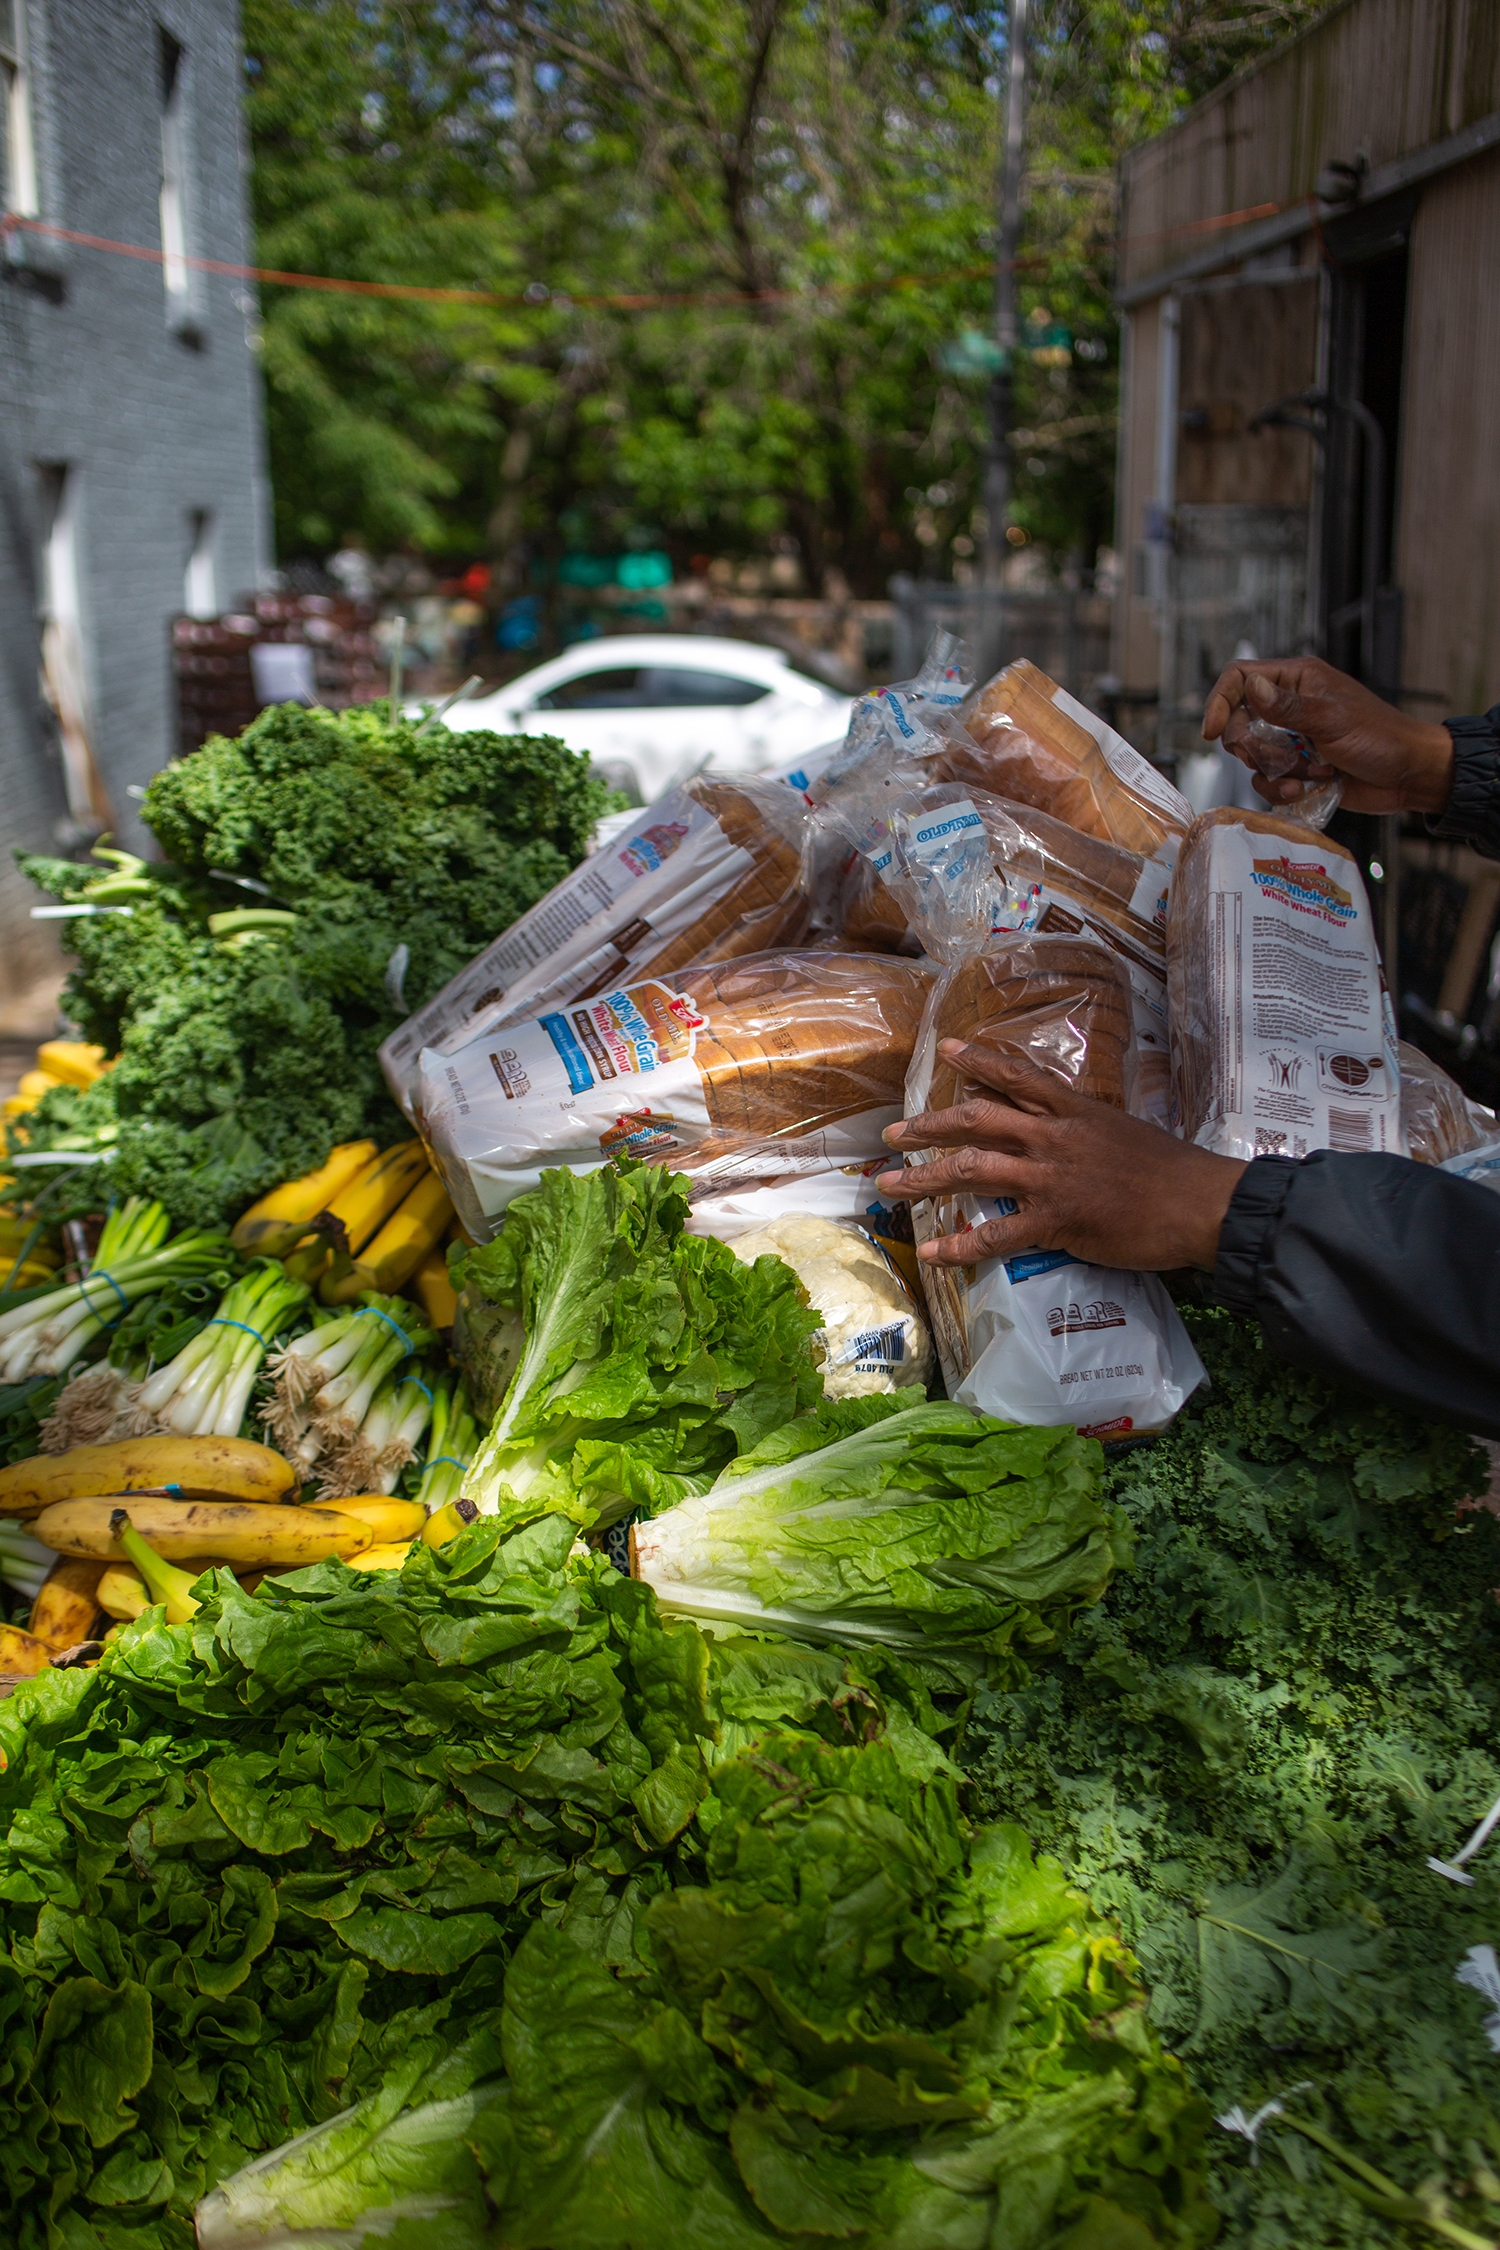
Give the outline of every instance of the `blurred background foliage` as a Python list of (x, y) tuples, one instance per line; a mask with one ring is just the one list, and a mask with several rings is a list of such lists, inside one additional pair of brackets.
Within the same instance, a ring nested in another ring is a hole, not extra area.
[[(280, 559), (325, 553), (353, 533), (373, 549), (489, 557), (501, 589), (539, 580), (567, 548), (667, 547), (676, 567), (781, 549), (808, 590), (881, 594), (894, 569), (946, 576), (972, 552), (982, 449), (1006, 11), (955, 0), (364, 0), (244, 0), (258, 261), (278, 269), (500, 294), (522, 301), (500, 306), (351, 297), (268, 285), (262, 292), (263, 344)], [(1116, 163), (1124, 150), (1320, 10), (1307, 0), (1035, 0), (1021, 300), (1028, 346), (1018, 369), (1014, 518), (1053, 563), (1089, 567), (1111, 533), (1117, 341), (1110, 301)]]

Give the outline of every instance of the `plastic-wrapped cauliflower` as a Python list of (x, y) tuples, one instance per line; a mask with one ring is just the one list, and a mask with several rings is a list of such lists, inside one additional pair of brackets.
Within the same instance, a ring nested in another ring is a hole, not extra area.
[(836, 1398), (887, 1392), (928, 1383), (934, 1367), (931, 1338), (914, 1298), (882, 1249), (859, 1227), (809, 1215), (789, 1215), (733, 1239), (728, 1246), (744, 1262), (775, 1253), (791, 1266), (826, 1323), (822, 1339), (828, 1353), (823, 1367), (825, 1394)]

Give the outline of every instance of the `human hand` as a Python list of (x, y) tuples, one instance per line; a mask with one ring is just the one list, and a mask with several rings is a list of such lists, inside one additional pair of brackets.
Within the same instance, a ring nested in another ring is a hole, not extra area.
[(1033, 1248), (1064, 1248), (1091, 1264), (1143, 1271), (1214, 1267), (1221, 1225), (1244, 1163), (1209, 1153), (1076, 1091), (1023, 1058), (984, 1045), (951, 1040), (940, 1042), (940, 1056), (976, 1083), (976, 1092), (952, 1109), (926, 1113), (885, 1130), (886, 1143), (900, 1150), (948, 1149), (954, 1153), (879, 1178), (880, 1192), (917, 1201), (940, 1192), (966, 1192), (1016, 1201), (1017, 1213), (919, 1247), (921, 1259), (950, 1266)]
[(1255, 789), (1272, 804), (1295, 802), (1307, 786), (1318, 786), (1338, 773), (1345, 777), (1343, 808), (1361, 813), (1393, 813), (1407, 808), (1436, 815), (1446, 808), (1453, 785), (1453, 743), (1446, 727), (1408, 716), (1319, 658), (1234, 661), (1223, 669), (1204, 707), (1203, 739), (1219, 740), (1235, 708), (1305, 736), (1317, 754), (1299, 775), (1270, 780), (1257, 775)]

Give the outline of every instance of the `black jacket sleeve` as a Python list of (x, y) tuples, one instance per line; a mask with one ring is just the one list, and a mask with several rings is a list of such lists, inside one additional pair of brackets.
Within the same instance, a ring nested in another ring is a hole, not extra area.
[(1481, 716), (1451, 718), (1444, 722), (1453, 739), (1455, 752), (1454, 787), (1448, 806), (1440, 817), (1427, 823), (1430, 834), (1439, 837), (1467, 841), (1475, 850), (1490, 858), (1500, 858), (1500, 705)]
[(1259, 1319), (1271, 1350), (1302, 1367), (1359, 1384), (1390, 1400), (1486, 1437), (1500, 1438), (1500, 1195), (1490, 1188), (1396, 1156), (1317, 1152), (1300, 1161), (1264, 1157), (1249, 1164), (1237, 1185), (1221, 1233), (1210, 1295), (1227, 1308)]

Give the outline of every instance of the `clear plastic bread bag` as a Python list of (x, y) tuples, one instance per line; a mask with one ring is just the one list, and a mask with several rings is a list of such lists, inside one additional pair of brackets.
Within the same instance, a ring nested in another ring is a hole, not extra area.
[(903, 1089), (932, 975), (926, 965), (892, 956), (810, 949), (762, 953), (646, 978), (549, 1010), (530, 1022), (490, 1026), (455, 1048), (422, 1050), (414, 1109), (467, 1233), (487, 1239), (512, 1199), (557, 1164), (587, 1171), (624, 1155), (685, 1170), (703, 1195), (871, 1164), (883, 1155), (882, 1130), (900, 1116)]
[(392, 1096), (414, 1118), (419, 1059), (424, 1050), (452, 1051), (491, 1029), (536, 1018), (650, 974), (668, 979), (688, 963), (801, 944), (809, 933), (810, 903), (804, 883), (804, 847), (812, 813), (805, 796), (779, 780), (703, 773), (670, 791), (570, 874), (392, 1034), (379, 1051)]
[[(1234, 709), (1221, 737), (1223, 747), (1253, 771), (1268, 779), (1298, 778), (1317, 754), (1306, 737), (1252, 715), (1241, 704)], [(1343, 777), (1335, 776), (1331, 781), (1305, 787), (1303, 795), (1295, 801), (1276, 807), (1286, 818), (1319, 831), (1324, 830), (1343, 799)]]
[(809, 787), (813, 814), (804, 851), (804, 886), (810, 898), (813, 931), (848, 943), (898, 951), (917, 951), (916, 942), (895, 918), (867, 862), (860, 860), (883, 837), (890, 803), (941, 776), (942, 759), (964, 735), (954, 713), (972, 686), (961, 642), (945, 631), (935, 634), (916, 678), (872, 691), (855, 704), (844, 743)]
[(1489, 1109), (1472, 1101), (1436, 1061), (1407, 1041), (1401, 1041), (1397, 1049), (1400, 1077), (1401, 1119), (1413, 1160), (1440, 1166), (1500, 1142), (1500, 1123)]
[(968, 698), (958, 711), (966, 737), (975, 745), (975, 759), (964, 767), (956, 740), (941, 779), (969, 782), (1007, 800), (1033, 807), (1088, 835), (1161, 863), (1169, 878), (1175, 850), (1193, 818), (1191, 807), (1162, 773), (1101, 719), (1024, 658), (1007, 666)]
[[(1022, 849), (1001, 869), (984, 816), (957, 792), (929, 791), (950, 801), (892, 807), (889, 881), (928, 951), (944, 967), (925, 1009), (906, 1086), (906, 1115), (955, 1106), (967, 1091), (959, 1069), (937, 1053), (940, 1041), (956, 1037), (1022, 1056), (1078, 1092), (1124, 1109), (1131, 1080), (1134, 1042), (1130, 980), (1120, 954), (1089, 934), (1043, 933), (1034, 926), (1042, 886), (1030, 879)], [(984, 1410), (1030, 1424), (1069, 1421), (1113, 1443), (1164, 1428), (1205, 1376), (1202, 1366), (1159, 1278), (1094, 1267), (1065, 1250), (1037, 1248), (964, 1267), (921, 1264), (922, 1281), (949, 1395)], [(1016, 1206), (967, 1191), (916, 1203), (912, 1213), (918, 1241), (965, 1232)]]
[(946, 962), (1007, 931), (1089, 938), (1113, 953), (1129, 987), (1133, 1036), (1126, 1074), (1126, 1105), (1133, 1113), (1167, 1128), (1171, 1094), (1162, 931), (1155, 920), (1158, 896), (1149, 864), (1115, 846), (1079, 834), (1032, 808), (1010, 805), (983, 792), (946, 784), (911, 791), (883, 803), (884, 834), (855, 858), (854, 868), (863, 871), (861, 929), (883, 926)]

